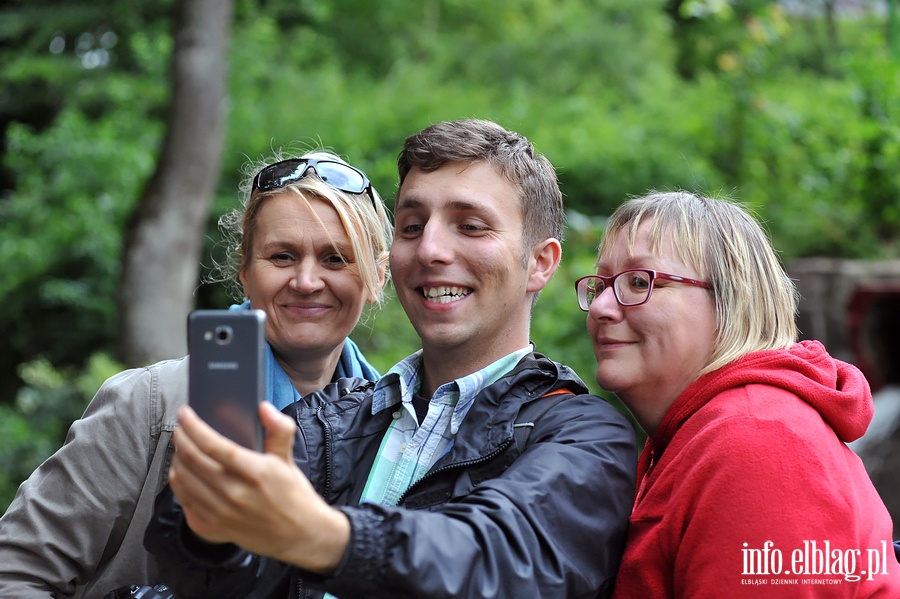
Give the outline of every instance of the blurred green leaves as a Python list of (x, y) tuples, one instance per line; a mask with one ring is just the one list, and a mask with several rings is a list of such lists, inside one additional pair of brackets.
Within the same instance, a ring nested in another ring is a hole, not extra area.
[(104, 354), (95, 354), (88, 359), (83, 371), (72, 367), (57, 369), (44, 357), (19, 366), (19, 374), (24, 383), (12, 404), (0, 404), (0, 505), (4, 512), (19, 485), (42, 461), (59, 447), (71, 422), (80, 416), (89, 401), (104, 380), (121, 370), (121, 366)]

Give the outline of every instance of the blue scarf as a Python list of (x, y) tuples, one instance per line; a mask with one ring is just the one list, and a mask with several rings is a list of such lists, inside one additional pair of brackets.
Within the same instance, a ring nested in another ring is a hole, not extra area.
[[(266, 389), (266, 399), (280, 410), (293, 403), (303, 398), (293, 385), (290, 379), (274, 355), (270, 345), (266, 341), (265, 346)], [(363, 378), (374, 382), (380, 378), (380, 374), (369, 364), (356, 344), (349, 337), (345, 339), (342, 352), (332, 380), (340, 378), (354, 377)], [(229, 310), (245, 310), (250, 308), (249, 300), (242, 304), (229, 306)]]

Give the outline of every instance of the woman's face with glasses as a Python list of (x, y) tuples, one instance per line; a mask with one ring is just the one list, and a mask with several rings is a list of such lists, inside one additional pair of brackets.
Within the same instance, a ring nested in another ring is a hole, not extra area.
[[(679, 394), (698, 377), (699, 373), (709, 362), (714, 347), (716, 328), (715, 300), (708, 288), (676, 280), (682, 276), (698, 282), (704, 280), (700, 273), (680, 258), (671, 239), (662, 244), (660, 251), (651, 252), (647, 231), (650, 223), (644, 221), (639, 228), (633, 253), (628, 252), (624, 232), (619, 232), (605, 255), (600, 256), (597, 274), (608, 278), (630, 269), (650, 269), (664, 273), (678, 273), (676, 279), (659, 277), (652, 281), (652, 293), (645, 303), (624, 307), (615, 297), (613, 284), (596, 286), (603, 290), (594, 296), (589, 306), (587, 324), (598, 363), (596, 379), (600, 386), (615, 393), (631, 410), (645, 431), (652, 435), (668, 408)], [(626, 274), (618, 280), (630, 282), (633, 276)]]

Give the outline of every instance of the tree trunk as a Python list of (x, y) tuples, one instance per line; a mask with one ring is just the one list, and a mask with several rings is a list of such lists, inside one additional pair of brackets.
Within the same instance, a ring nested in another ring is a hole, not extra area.
[(126, 232), (118, 303), (119, 313), (119, 358), (126, 366), (138, 366), (186, 354), (186, 318), (193, 305), (193, 293), (198, 283), (200, 254), (209, 210), (220, 170), (226, 94), (227, 48), (233, 9), (233, 0), (179, 0), (176, 10), (171, 75), (172, 94), (166, 133), (155, 172), (148, 182)]
[(685, 0), (668, 0), (663, 7), (672, 22), (672, 35), (676, 48), (676, 56), (675, 67), (682, 80), (693, 81), (697, 74), (697, 62), (695, 25), (697, 20), (683, 16), (682, 10)]
[(839, 50), (839, 44), (836, 14), (836, 8), (837, 0), (824, 0), (824, 14), (829, 47), (833, 53), (837, 53)]

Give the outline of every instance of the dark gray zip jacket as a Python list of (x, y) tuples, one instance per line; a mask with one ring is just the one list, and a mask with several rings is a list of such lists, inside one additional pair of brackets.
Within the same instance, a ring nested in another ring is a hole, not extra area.
[[(535, 353), (523, 358), (513, 371), (479, 393), (448, 451), (402, 498), (399, 507), (358, 503), (394, 409), (371, 414), (373, 384), (357, 379), (343, 379), (285, 409), (299, 423), (294, 459), (322, 496), (349, 516), (352, 529), (350, 545), (338, 570), (327, 578), (248, 553), (232, 545), (211, 546), (197, 540), (187, 528), (177, 502), (167, 490), (159, 496), (154, 519), (144, 543), (159, 558), (179, 599), (202, 597), (304, 598), (321, 597), (324, 589), (342, 599), (383, 597), (539, 599), (605, 597), (610, 593), (621, 555), (634, 492), (636, 457), (635, 435), (631, 424), (605, 400), (590, 394), (572, 370)], [(547, 394), (563, 389), (572, 393)]]

